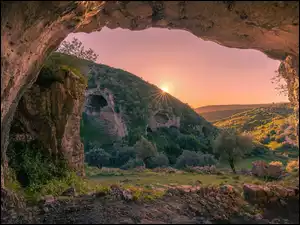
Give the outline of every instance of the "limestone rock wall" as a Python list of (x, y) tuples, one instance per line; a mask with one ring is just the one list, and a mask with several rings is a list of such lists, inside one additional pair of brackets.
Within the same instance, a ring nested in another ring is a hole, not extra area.
[[(127, 127), (124, 121), (120, 112), (116, 112), (115, 107), (115, 103), (113, 95), (111, 91), (106, 88), (102, 90), (98, 87), (99, 88), (90, 89), (85, 92), (86, 99), (85, 104), (84, 110), (87, 115), (92, 116), (99, 119), (100, 121), (104, 121), (106, 124), (108, 134), (116, 137), (123, 138), (128, 134)], [(93, 98), (100, 99), (97, 103), (97, 101), (93, 101)], [(101, 98), (102, 100), (103, 103), (101, 103)]]
[(36, 83), (29, 89), (25, 93), (21, 99), (15, 114), (12, 128), (17, 123), (21, 124), (22, 129), (11, 129), (10, 141), (21, 141), (25, 142), (33, 140), (37, 140), (41, 142), (45, 150), (49, 151), (54, 158), (59, 158), (63, 157), (67, 162), (70, 168), (82, 175), (84, 174), (84, 150), (80, 138), (80, 123), (84, 100), (84, 93), (86, 85), (71, 72), (60, 70), (56, 75), (60, 80), (42, 82), (39, 78)]
[(173, 114), (165, 112), (160, 112), (162, 111), (158, 110), (154, 112), (153, 112), (149, 119), (148, 127), (153, 131), (154, 131), (158, 130), (156, 129), (162, 127), (166, 127), (168, 128), (172, 126), (178, 128), (180, 128), (180, 117), (178, 117)]
[(287, 56), (284, 61), (280, 64), (279, 70), (279, 74), (286, 80), (287, 84), (288, 92), (288, 96), (290, 101), (294, 107), (295, 115), (295, 121), (296, 127), (297, 137), (299, 137), (299, 57)]

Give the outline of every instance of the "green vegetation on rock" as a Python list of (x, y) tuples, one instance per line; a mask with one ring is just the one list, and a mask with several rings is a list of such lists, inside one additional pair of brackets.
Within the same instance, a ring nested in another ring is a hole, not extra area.
[[(146, 138), (156, 146), (158, 152), (167, 156), (168, 160), (171, 165), (175, 165), (177, 159), (181, 154), (183, 150), (188, 150), (207, 153), (212, 153), (211, 143), (217, 132), (216, 128), (206, 121), (187, 105), (167, 93), (163, 93), (159, 88), (130, 73), (120, 69), (116, 69), (111, 67), (59, 53), (54, 53), (49, 60), (74, 69), (87, 77), (88, 81), (87, 90), (92, 91), (97, 88), (101, 91), (108, 90), (112, 93), (114, 104), (114, 112), (121, 116), (127, 128), (128, 134), (122, 139), (113, 136), (107, 132), (107, 125), (99, 119), (84, 112), (81, 124), (81, 136), (84, 143), (86, 154), (94, 149), (103, 149), (110, 157), (110, 166), (117, 167), (124, 165), (131, 159), (131, 163), (135, 160), (136, 154), (131, 154), (131, 157), (121, 165), (118, 164), (114, 154), (124, 152), (124, 146), (132, 146), (144, 136)], [(150, 118), (154, 116), (157, 111), (166, 113), (171, 118), (180, 118), (180, 126), (162, 127), (158, 128), (154, 131), (147, 129)], [(116, 147), (117, 142), (123, 148)]]

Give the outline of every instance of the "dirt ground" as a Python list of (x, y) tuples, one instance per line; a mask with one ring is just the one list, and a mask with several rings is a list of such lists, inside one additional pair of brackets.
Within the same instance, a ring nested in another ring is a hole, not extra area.
[(187, 193), (177, 190), (171, 190), (162, 197), (155, 200), (145, 200), (139, 201), (125, 200), (111, 194), (103, 196), (93, 195), (89, 195), (59, 199), (49, 203), (41, 203), (37, 206), (27, 207), (28, 210), (24, 216), (9, 216), (5, 218), (1, 218), (1, 223), (26, 223), (49, 224), (230, 224), (264, 224), (268, 223), (277, 224), (281, 223), (288, 224), (296, 224), (299, 220), (299, 211), (298, 202), (288, 203), (289, 207), (285, 211), (279, 208), (274, 207), (264, 211), (258, 211), (248, 204), (236, 193), (228, 193), (210, 192), (206, 194), (197, 192), (191, 193)]

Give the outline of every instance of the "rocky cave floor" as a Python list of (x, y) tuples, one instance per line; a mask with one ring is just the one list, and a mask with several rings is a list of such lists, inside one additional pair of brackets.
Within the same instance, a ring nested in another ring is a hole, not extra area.
[[(273, 205), (264, 209), (256, 207), (245, 202), (239, 193), (233, 192), (222, 192), (211, 190), (204, 194), (202, 190), (188, 193), (177, 189), (170, 190), (162, 197), (155, 200), (141, 201), (136, 201), (124, 199), (124, 196), (113, 194), (94, 194), (72, 197), (53, 199), (46, 201), (42, 201), (38, 205), (23, 207), (22, 213), (18, 213), (2, 200), (1, 209), (1, 223), (17, 223), (56, 224), (156, 224), (154, 223), (163, 224), (231, 224), (297, 224), (299, 220), (299, 199), (295, 199), (291, 201), (285, 202), (284, 206), (280, 205)], [(8, 196), (8, 194), (3, 188), (1, 196)]]

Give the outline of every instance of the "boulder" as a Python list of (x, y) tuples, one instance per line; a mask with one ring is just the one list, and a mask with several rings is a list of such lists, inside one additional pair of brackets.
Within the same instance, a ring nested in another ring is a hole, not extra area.
[(281, 176), (282, 178), (283, 171), (283, 167), (282, 169), (281, 165), (268, 164), (264, 161), (256, 161), (252, 163), (252, 168), (251, 173), (256, 176), (261, 177), (269, 177), (275, 179), (279, 179)]
[(51, 204), (55, 202), (55, 200), (54, 196), (50, 195), (47, 195), (43, 197), (42, 200), (44, 204)]
[(297, 187), (285, 187), (278, 185), (260, 185), (248, 184), (244, 184), (243, 188), (244, 194), (245, 199), (250, 202), (255, 203), (263, 203), (261, 204), (276, 202), (278, 201), (285, 202), (286, 199), (295, 198), (299, 198), (298, 190)]

